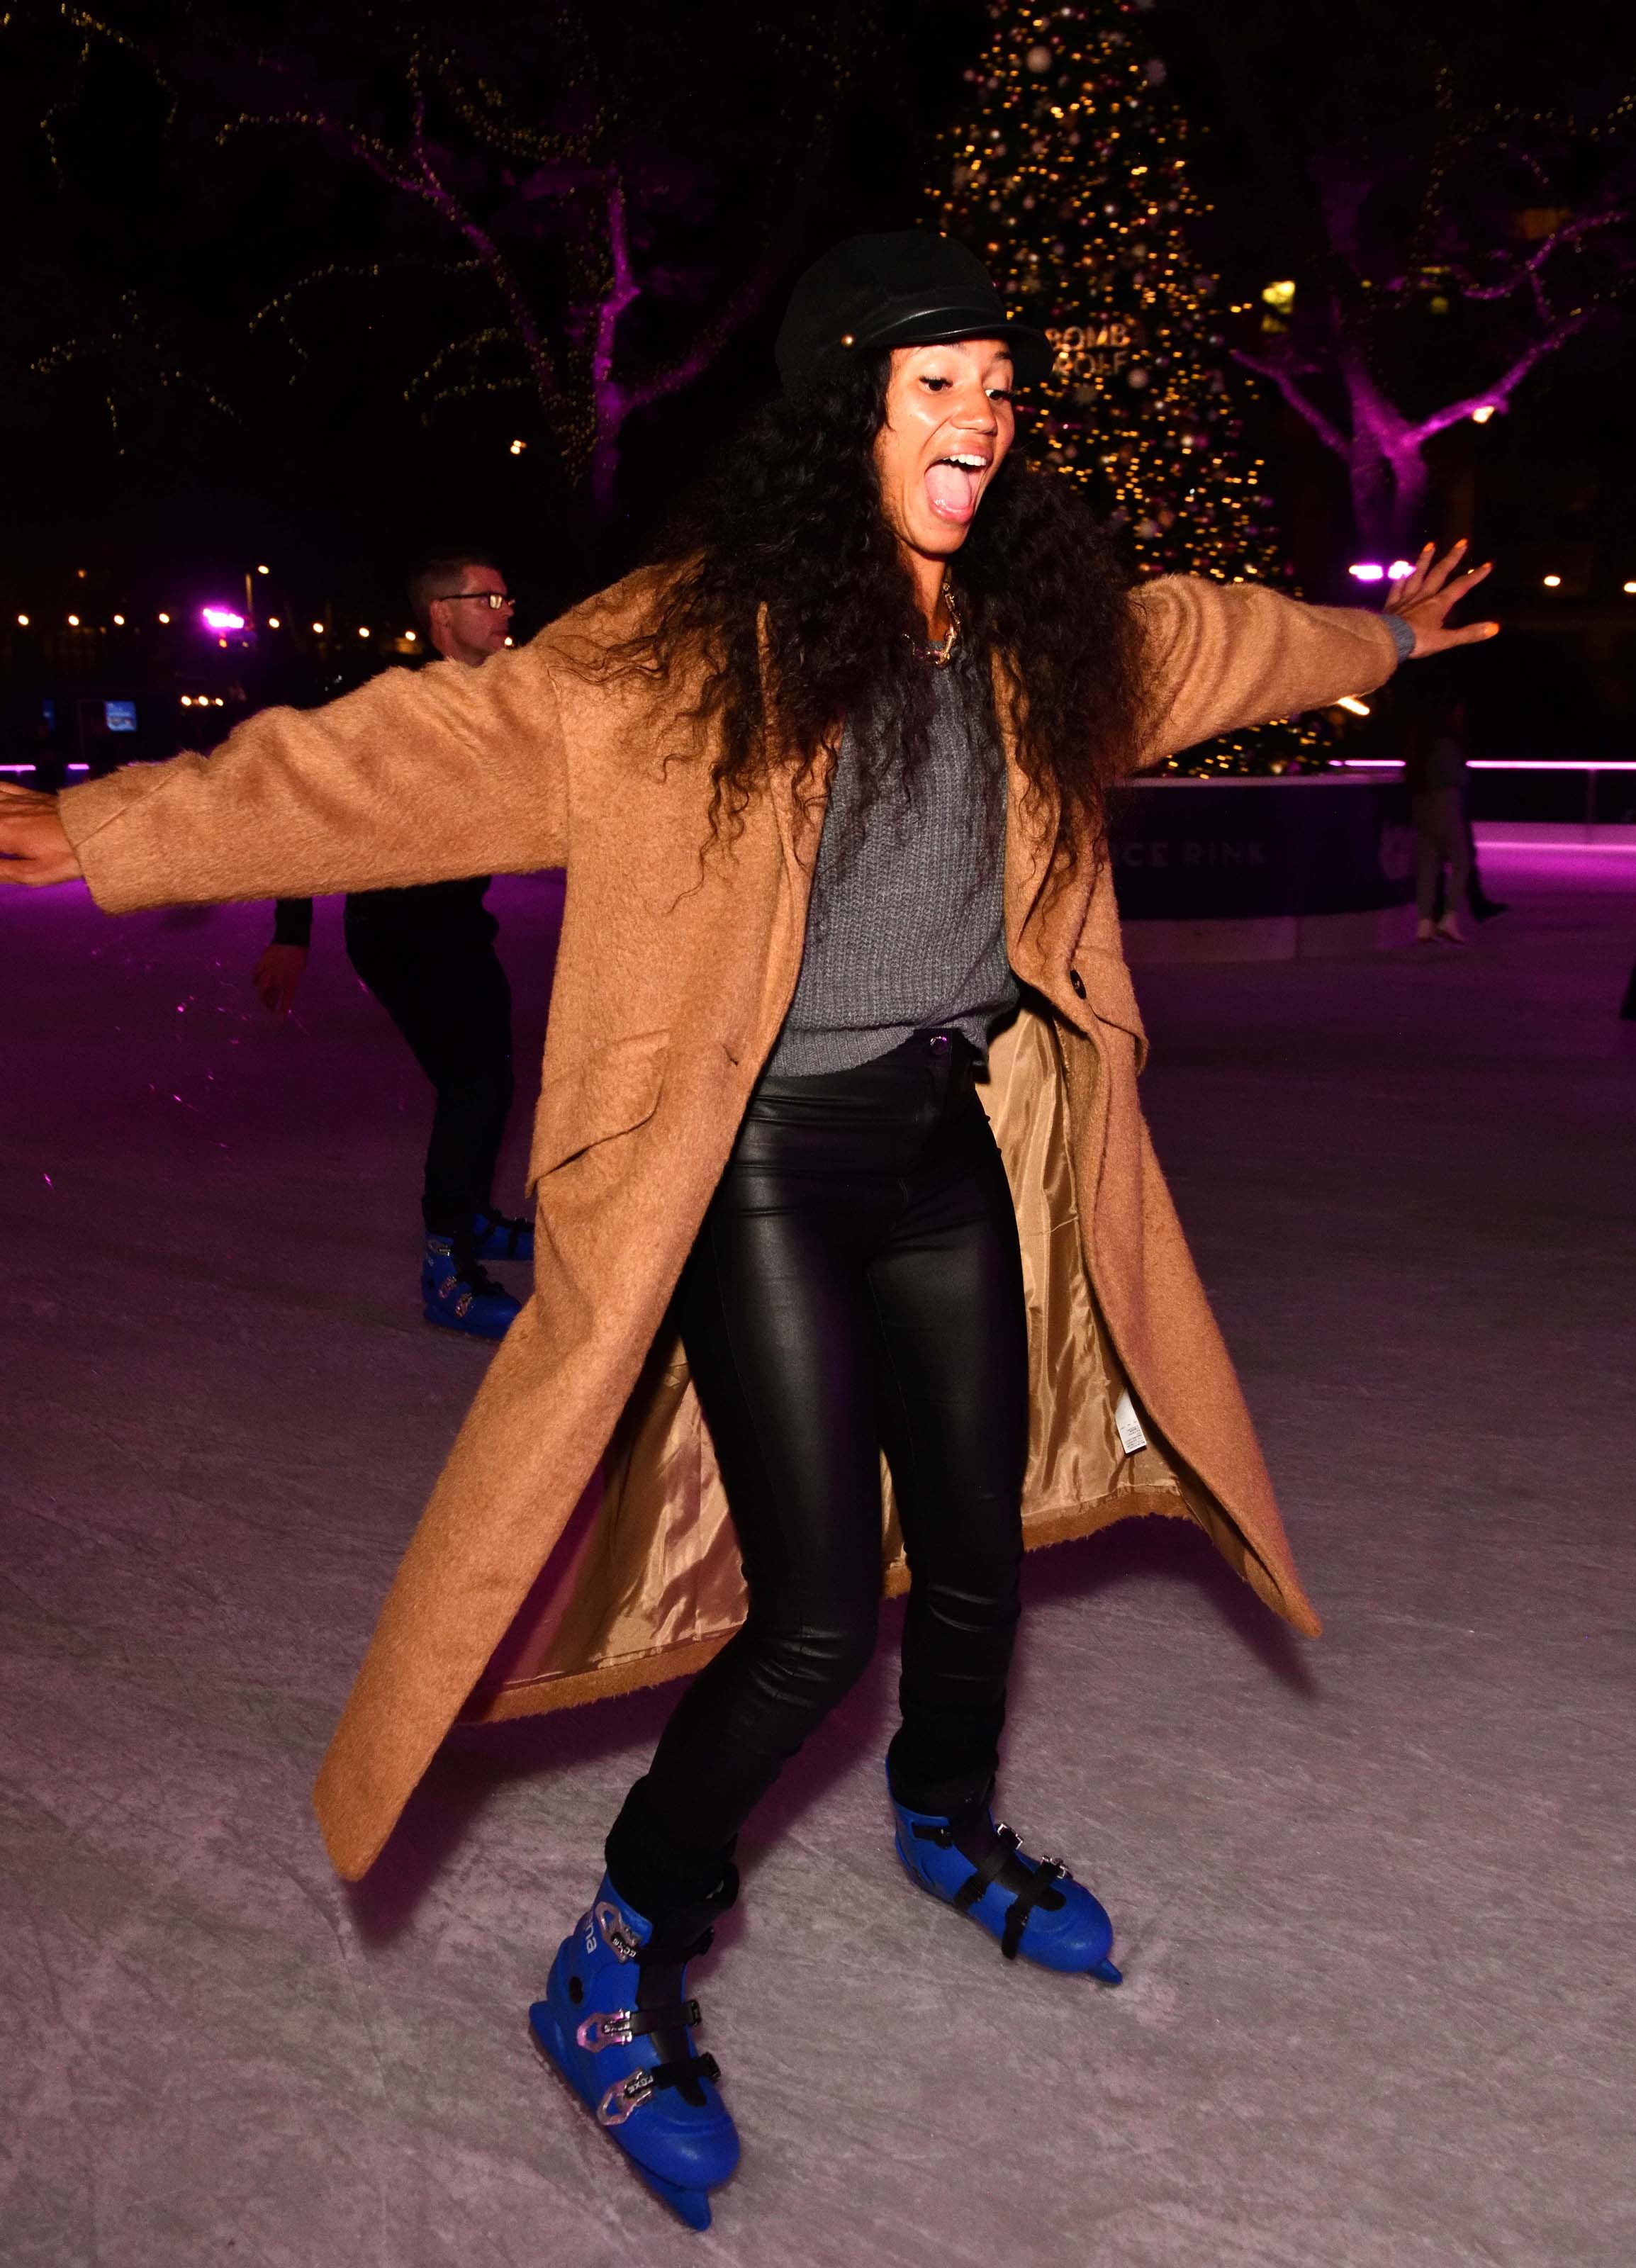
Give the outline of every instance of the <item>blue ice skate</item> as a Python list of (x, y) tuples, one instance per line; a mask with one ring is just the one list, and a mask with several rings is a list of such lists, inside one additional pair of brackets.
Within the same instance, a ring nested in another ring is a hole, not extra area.
[(491, 1339), (501, 1339), (519, 1312), (521, 1303), (491, 1279), (479, 1264), (450, 1237), (428, 1236), (422, 1269), (421, 1285), (424, 1319), (436, 1326)]
[(1022, 1958), (1062, 1973), (1087, 1974), (1110, 1986), (1122, 1982), (1121, 1971), (1109, 1961), (1113, 1928), (1105, 1909), (1057, 1859), (1027, 1858), (1015, 1831), (993, 1819), (989, 1808), (991, 1789), (953, 1816), (915, 1812), (893, 1800), (897, 1854), (912, 1881), (975, 1920), (999, 1941), (1006, 1959)]
[(531, 1220), (511, 1217), (490, 1209), (474, 1214), (471, 1229), (471, 1254), (478, 1261), (532, 1263), (534, 1256), (534, 1230)]
[(653, 2192), (695, 2230), (711, 2226), (710, 2192), (730, 2178), (740, 2160), (739, 2135), (715, 2086), (720, 2073), (713, 2057), (694, 2051), (690, 2029), (701, 2021), (697, 2003), (684, 1997), (685, 1964), (711, 1942), (711, 1923), (736, 1896), (737, 1874), (730, 1867), (719, 1894), (656, 1928), (620, 1897), (605, 1874), (592, 1907), (564, 1941), (553, 1963), (545, 1998), (530, 2007), (529, 2021), (535, 2042)]

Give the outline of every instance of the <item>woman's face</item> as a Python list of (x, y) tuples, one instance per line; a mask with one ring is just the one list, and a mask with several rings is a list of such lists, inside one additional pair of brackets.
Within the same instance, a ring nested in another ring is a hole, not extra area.
[(1011, 446), (1014, 431), (1012, 357), (1003, 340), (978, 339), (948, 344), (895, 349), (892, 353), (884, 423), (875, 440), (874, 452), (886, 516), (900, 541), (925, 557), (947, 558), (961, 549), (987, 487)]

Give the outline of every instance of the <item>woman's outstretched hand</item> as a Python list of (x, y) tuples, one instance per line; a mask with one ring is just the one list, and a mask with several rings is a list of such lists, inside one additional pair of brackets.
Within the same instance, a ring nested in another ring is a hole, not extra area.
[(1416, 634), (1411, 659), (1483, 641), (1499, 633), (1500, 624), (1492, 620), (1451, 628), (1446, 621), (1453, 608), (1491, 572), (1490, 563), (1457, 573), (1467, 549), (1467, 539), (1462, 539), (1440, 558), (1434, 557), (1434, 545), (1426, 544), (1410, 574), (1394, 585), (1383, 611), (1404, 620)]
[(0, 882), (38, 887), (77, 879), (82, 873), (80, 863), (57, 814), (55, 797), (0, 781)]

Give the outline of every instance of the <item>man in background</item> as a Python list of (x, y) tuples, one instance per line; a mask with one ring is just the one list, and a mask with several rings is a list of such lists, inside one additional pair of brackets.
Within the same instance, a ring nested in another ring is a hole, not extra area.
[[(493, 945), (498, 925), (484, 903), (490, 876), (464, 880), (350, 894), (344, 902), (344, 946), (355, 971), (394, 1022), (436, 1093), (422, 1196), (425, 1244), (421, 1276), (423, 1313), (434, 1326), (491, 1338), (503, 1336), (520, 1304), (484, 1270), (484, 1260), (533, 1260), (533, 1228), (493, 1210), (491, 1184), (513, 1091), (510, 989)], [(409, 583), (409, 602), (433, 654), (458, 666), (477, 668), (506, 644), (513, 605), (503, 573), (487, 556), (468, 554), (429, 559)], [(262, 1002), (276, 1014), (288, 1013), (305, 973), (311, 937), (312, 900), (278, 901), (272, 941), (257, 961), (253, 980)]]

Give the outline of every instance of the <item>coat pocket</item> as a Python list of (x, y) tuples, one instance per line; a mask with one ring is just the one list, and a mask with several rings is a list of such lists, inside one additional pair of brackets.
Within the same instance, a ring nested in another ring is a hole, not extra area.
[(535, 1116), (529, 1175), (530, 1187), (601, 1144), (643, 1125), (654, 1113), (660, 1097), (670, 1035), (666, 1029), (605, 1043), (572, 1066), (547, 1079), (542, 1085)]

